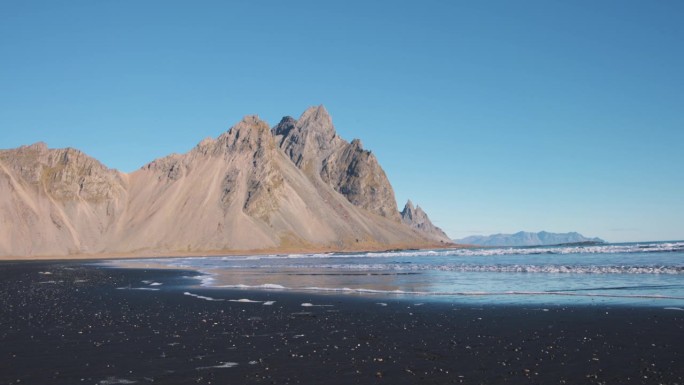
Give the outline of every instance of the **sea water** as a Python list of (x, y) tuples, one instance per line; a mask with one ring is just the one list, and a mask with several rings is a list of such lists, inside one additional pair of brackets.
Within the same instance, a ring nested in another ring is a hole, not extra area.
[(165, 258), (125, 261), (126, 266), (193, 269), (203, 273), (198, 284), (202, 286), (238, 289), (292, 291), (404, 298), (421, 301), (446, 301), (486, 304), (602, 304), (645, 306), (660, 306), (675, 310), (684, 310), (684, 241), (573, 246), (484, 248), (350, 253)]

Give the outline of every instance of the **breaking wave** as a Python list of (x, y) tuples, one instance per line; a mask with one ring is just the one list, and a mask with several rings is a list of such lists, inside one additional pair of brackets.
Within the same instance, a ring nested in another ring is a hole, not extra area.
[[(305, 254), (279, 254), (240, 256), (241, 255), (179, 258), (155, 258), (156, 261), (180, 267), (195, 267), (203, 261), (210, 263), (217, 261), (244, 261), (280, 260), (315, 259), (383, 258), (396, 258), (447, 257), (451, 256), (462, 257), (514, 256), (537, 255), (563, 255), (578, 254), (582, 255), (599, 254), (624, 254), (684, 252), (684, 240), (675, 242), (665, 242), (597, 245), (591, 246), (570, 246), (566, 247), (552, 246), (476, 248), (429, 250), (414, 250), (356, 253), (327, 253)], [(128, 262), (142, 263), (146, 260), (128, 260)]]
[(635, 253), (672, 252), (684, 251), (684, 242), (665, 243), (627, 244), (584, 246), (556, 247), (516, 247), (494, 248), (460, 249), (435, 250), (427, 251), (372, 252), (359, 255), (365, 257), (409, 257), (425, 255), (434, 256), (490, 256), (513, 255), (528, 255), (551, 254), (565, 255), (566, 254), (602, 254)]
[[(358, 253), (334, 253), (271, 255), (204, 257), (208, 259), (218, 259), (228, 261), (239, 261), (281, 259), (321, 259), (344, 258), (358, 258), (417, 257), (428, 256), (432, 257), (449, 256), (486, 256), (525, 255), (543, 255), (594, 254), (643, 253), (676, 252), (684, 252), (684, 242), (679, 241), (675, 242), (669, 242), (618, 244), (583, 246), (564, 246), (503, 247), (430, 250), (414, 250)], [(202, 259), (203, 257), (195, 257), (195, 259)]]
[[(434, 271), (467, 272), (512, 273), (537, 273), (560, 274), (684, 274), (684, 266), (639, 266), (623, 265), (609, 266), (587, 265), (525, 265), (521, 264), (509, 265), (484, 265), (462, 264), (444, 264), (440, 265), (424, 264), (329, 264), (325, 265), (309, 264), (293, 264), (286, 267), (290, 269), (317, 270), (342, 270), (365, 271)], [(253, 268), (283, 268), (279, 265), (260, 265)]]

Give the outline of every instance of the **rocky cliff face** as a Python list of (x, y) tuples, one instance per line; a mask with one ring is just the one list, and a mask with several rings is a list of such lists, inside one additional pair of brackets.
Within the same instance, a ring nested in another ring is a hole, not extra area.
[(414, 207), (412, 202), (408, 200), (404, 208), (400, 214), (402, 222), (426, 235), (430, 238), (443, 243), (450, 243), (452, 242), (448, 236), (438, 227), (433, 224), (425, 212), (419, 207), (421, 206)]
[(349, 143), (338, 137), (324, 107), (308, 109), (298, 120), (286, 118), (272, 129), (256, 116), (248, 116), (216, 139), (205, 139), (187, 154), (174, 154), (155, 160), (129, 175), (111, 170), (79, 151), (71, 149), (49, 149), (43, 143), (0, 152), (0, 256), (58, 256), (111, 253), (150, 255), (162, 253), (197, 253), (218, 251), (329, 250), (436, 246), (435, 238), (418, 227), (408, 227), (399, 220), (392, 189), (376, 159), (356, 140)]
[(364, 150), (360, 140), (356, 139), (349, 143), (337, 135), (330, 116), (323, 106), (308, 108), (297, 121), (291, 117), (286, 117), (272, 130), (280, 146), (295, 164), (309, 175), (322, 181), (347, 198), (350, 202), (371, 212), (393, 220), (399, 221), (394, 192), (388, 179), (372, 152)]
[(118, 171), (108, 169), (96, 160), (75, 149), (50, 150), (43, 142), (10, 150), (0, 151), (0, 255), (28, 255), (88, 253), (98, 250), (100, 244), (125, 208), (127, 196), (126, 176)]

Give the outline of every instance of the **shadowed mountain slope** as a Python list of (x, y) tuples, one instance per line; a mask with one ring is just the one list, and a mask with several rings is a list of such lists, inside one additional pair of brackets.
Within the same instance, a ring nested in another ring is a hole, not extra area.
[(320, 180), (344, 196), (355, 205), (390, 219), (399, 220), (394, 192), (388, 179), (375, 157), (370, 151), (364, 150), (360, 140), (356, 139), (349, 143), (337, 135), (330, 116), (324, 106), (308, 108), (297, 121), (287, 116), (272, 130), (280, 146), (296, 165), (315, 181)]

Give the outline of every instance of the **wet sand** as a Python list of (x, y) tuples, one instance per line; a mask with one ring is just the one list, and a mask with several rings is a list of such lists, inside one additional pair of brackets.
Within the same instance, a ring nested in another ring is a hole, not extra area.
[(316, 383), (339, 384), (549, 384), (684, 384), (684, 311), (675, 309), (595, 306), (478, 306), (454, 303), (420, 302), (410, 299), (279, 292), (189, 288), (183, 286), (197, 283), (187, 271), (106, 269), (75, 262), (0, 262), (0, 384), (237, 384), (250, 383), (277, 384)]

